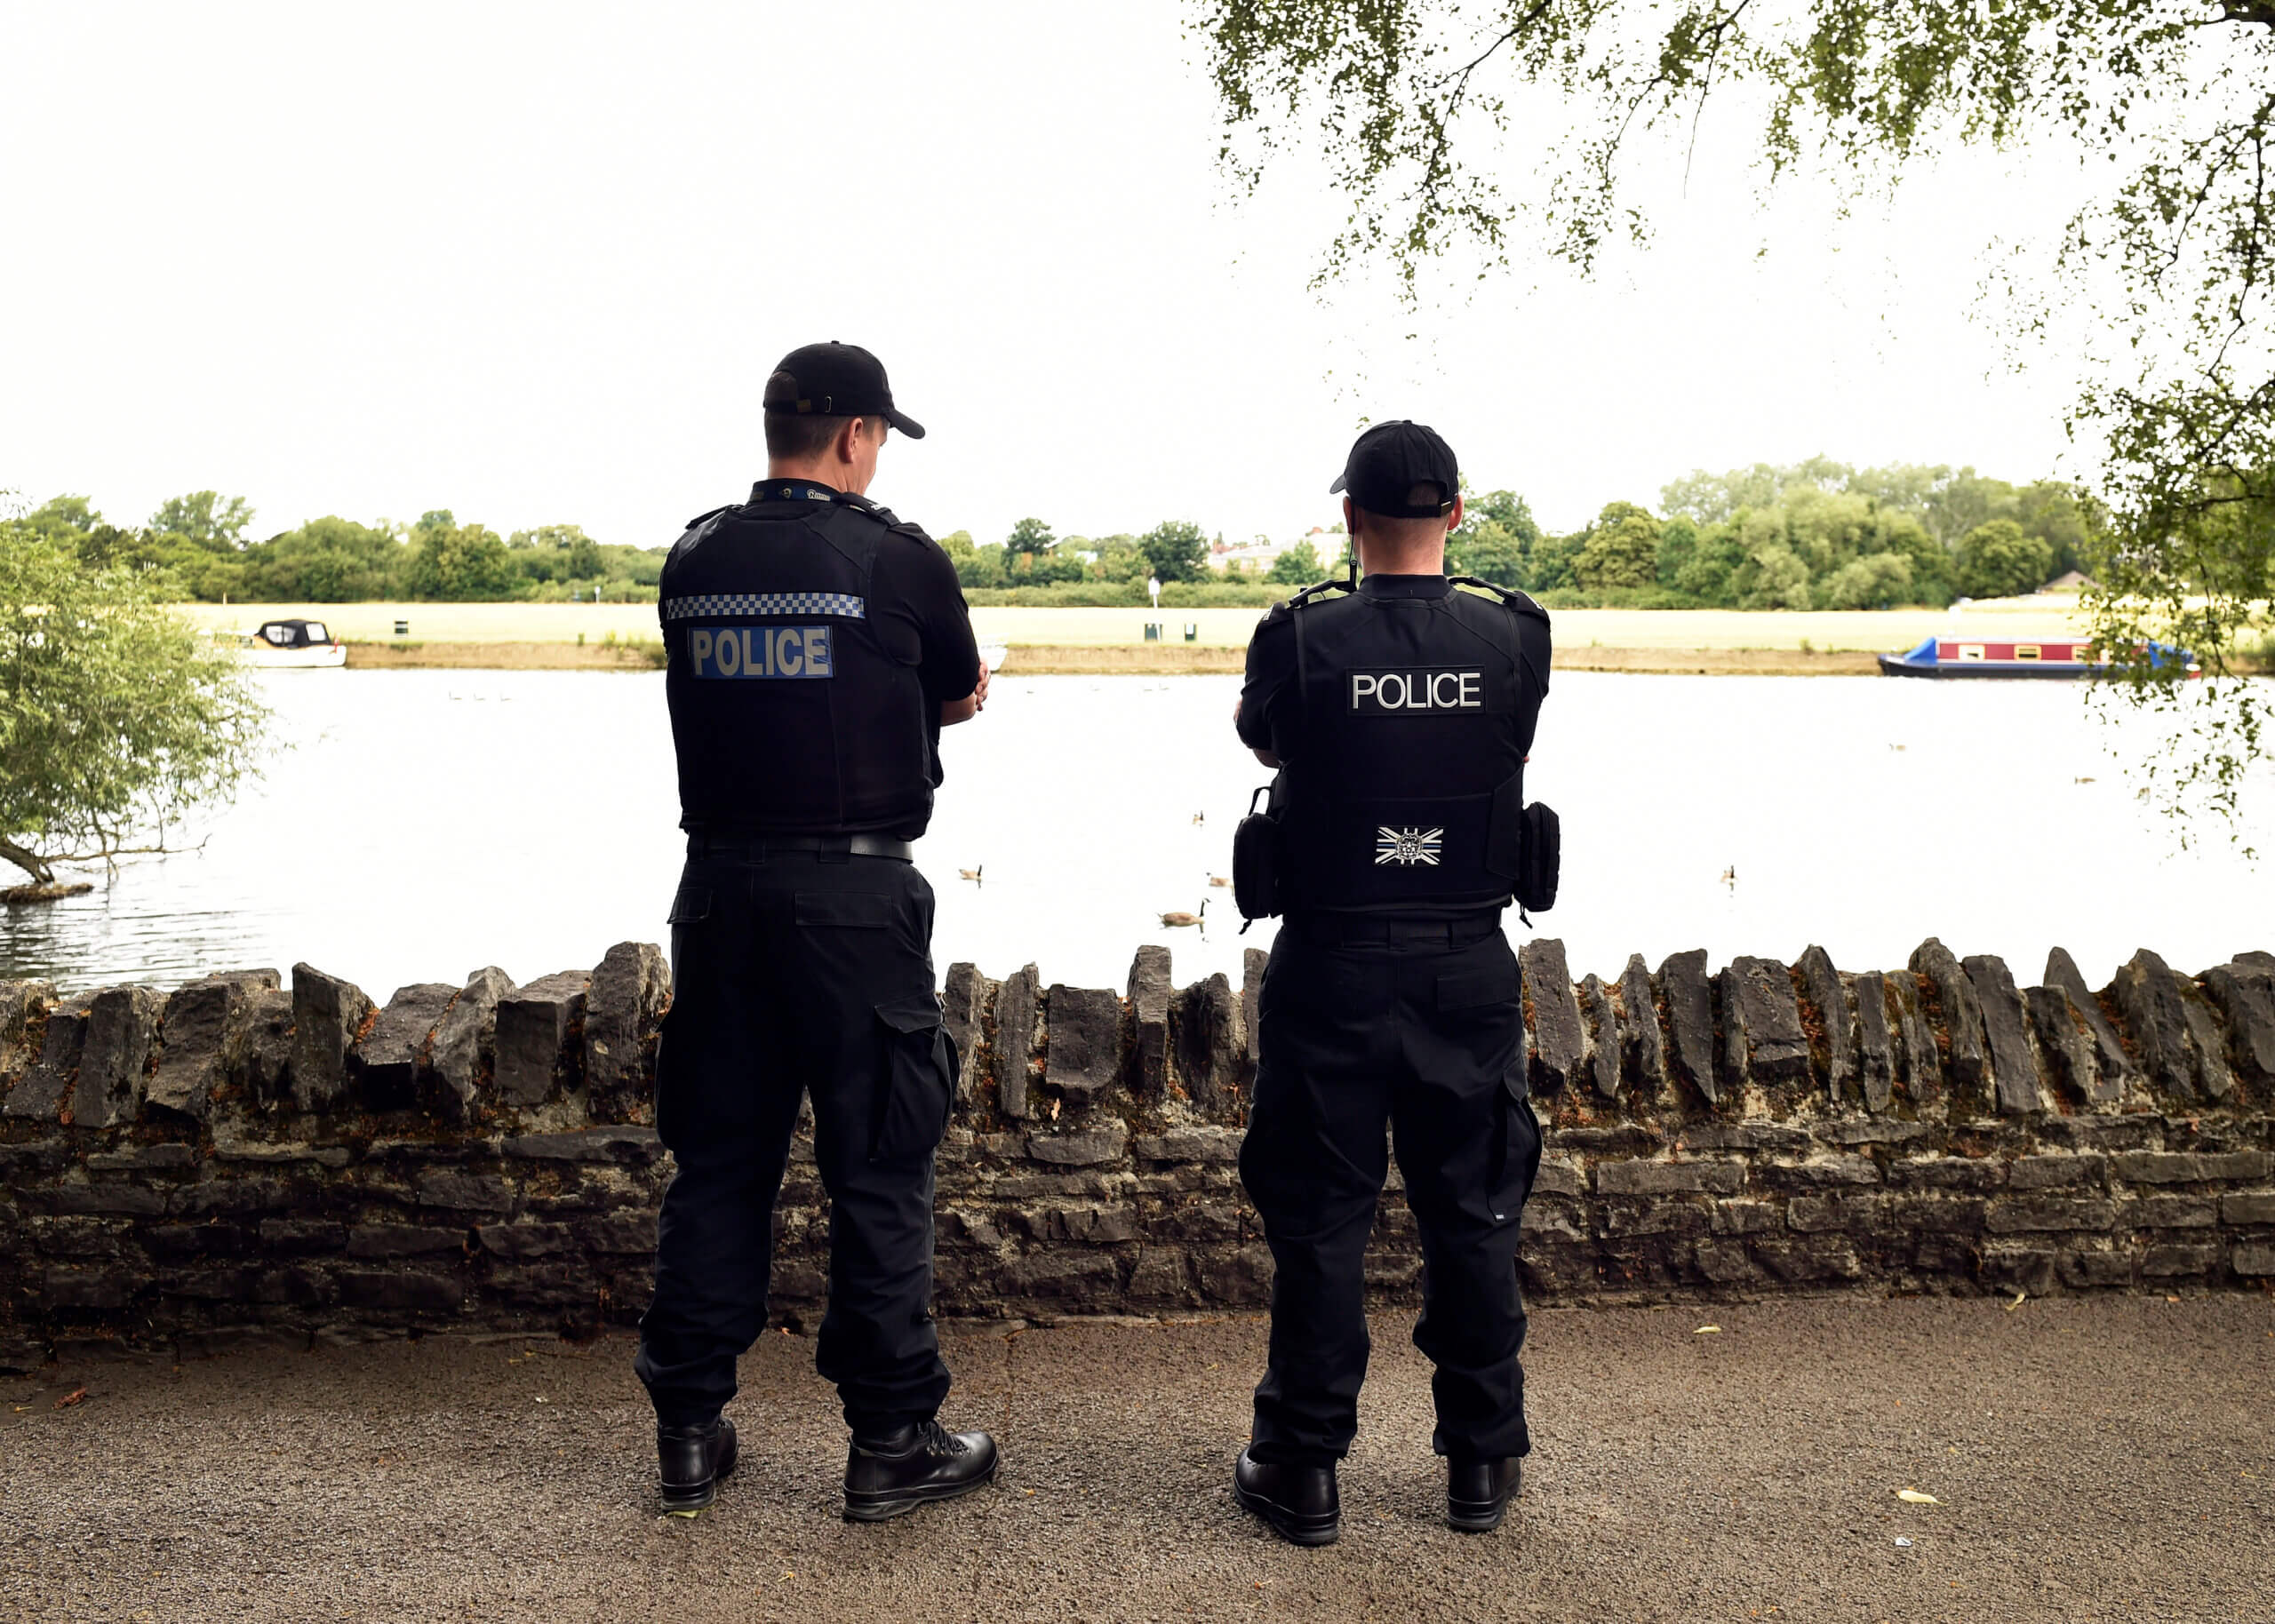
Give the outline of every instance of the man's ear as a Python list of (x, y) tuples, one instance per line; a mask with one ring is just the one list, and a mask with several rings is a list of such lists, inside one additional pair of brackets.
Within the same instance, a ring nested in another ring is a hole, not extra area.
[(842, 421), (834, 439), (833, 449), (837, 460), (842, 464), (851, 465), (858, 460), (860, 441), (866, 432), (866, 418), (852, 415)]
[(1457, 528), (1462, 523), (1465, 513), (1465, 505), (1462, 498), (1457, 492), (1448, 521), (1448, 530)]

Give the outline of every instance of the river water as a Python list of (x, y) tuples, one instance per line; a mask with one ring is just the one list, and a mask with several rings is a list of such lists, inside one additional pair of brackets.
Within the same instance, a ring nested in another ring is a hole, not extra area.
[[(2134, 724), (2111, 733), (2070, 684), (1623, 675), (1560, 673), (1538, 732), (1528, 789), (1563, 817), (1562, 896), (1537, 928), (1566, 940), (1576, 975), (1703, 946), (1717, 964), (1743, 952), (1791, 959), (1816, 941), (1843, 967), (1891, 967), (1930, 934), (1960, 951), (2003, 954), (2023, 983), (2039, 979), (2049, 945), (2067, 945), (2095, 984), (2143, 944), (2190, 972), (2275, 940), (2275, 879), (2215, 831), (2188, 852), (2148, 812), (2108, 747), (2140, 736)], [(0, 911), (0, 971), (77, 987), (130, 979), (169, 985), (215, 968), (312, 962), (384, 998), (394, 987), (498, 964), (518, 980), (595, 962), (618, 940), (667, 940), (664, 919), (682, 852), (661, 674), (350, 671), (267, 675), (277, 742), (261, 778), (207, 826), (203, 848), (124, 864), (86, 897)], [(1266, 774), (1234, 741), (1235, 678), (1004, 677), (981, 718), (943, 735), (947, 781), (919, 860), (939, 893), (937, 962), (969, 958), (998, 977), (1032, 959), (1048, 982), (1120, 987), (1138, 943), (1168, 942), (1180, 982), (1239, 967), (1242, 948), (1270, 943), (1269, 920), (1242, 935), (1226, 888), (1232, 829)], [(1157, 915), (1207, 903), (1202, 928), (1162, 928)]]

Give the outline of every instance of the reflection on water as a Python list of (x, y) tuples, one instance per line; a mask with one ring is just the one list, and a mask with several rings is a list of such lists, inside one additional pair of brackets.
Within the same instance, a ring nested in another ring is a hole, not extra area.
[[(1790, 959), (1814, 940), (1844, 967), (1894, 967), (1925, 936), (2007, 957), (2022, 981), (2037, 980), (2049, 945), (2066, 944), (2096, 981), (2143, 944), (2190, 971), (2274, 941), (2268, 879), (2223, 840), (2184, 855), (2143, 813), (2077, 691), (2066, 685), (1561, 674), (1543, 720), (1528, 789), (1563, 815), (1565, 869), (1559, 907), (1536, 922), (1568, 943), (1576, 973), (1704, 945), (1716, 963), (1742, 952)], [(619, 939), (659, 940), (681, 852), (660, 674), (351, 671), (268, 676), (281, 748), (262, 781), (211, 825), (203, 850), (126, 864), (87, 897), (4, 911), (0, 971), (78, 986), (132, 978), (166, 985), (216, 967), (313, 962), (375, 993), (497, 963), (518, 980), (595, 961)], [(997, 976), (1034, 960), (1047, 981), (1121, 986), (1137, 943), (1169, 943), (1180, 981), (1238, 968), (1243, 947), (1269, 944), (1269, 921), (1240, 934), (1225, 875), (1233, 828), (1265, 774), (1232, 736), (1234, 678), (1002, 678), (983, 717), (943, 735), (949, 778), (919, 860), (939, 894), (938, 962), (970, 958)], [(1158, 916), (1207, 904), (1201, 928), (1163, 928)]]

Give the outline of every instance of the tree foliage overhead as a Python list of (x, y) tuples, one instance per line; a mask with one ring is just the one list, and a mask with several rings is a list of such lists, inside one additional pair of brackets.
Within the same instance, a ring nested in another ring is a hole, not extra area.
[(41, 882), (53, 881), (55, 862), (105, 859), (137, 850), (163, 849), (167, 825), (196, 805), (226, 799), (253, 761), (264, 713), (244, 670), (165, 609), (165, 575), (121, 562), (89, 567), (68, 543), (18, 521), (0, 525), (0, 855)]
[[(1648, 241), (1650, 222), (1634, 199), (1642, 164), (1687, 165), (1709, 109), (1748, 122), (1770, 183), (1812, 164), (1852, 191), (1888, 182), (1953, 145), (2049, 147), (2106, 163), (2112, 182), (2047, 249), (2044, 283), (2022, 290), (2019, 330), (2048, 331), (2064, 311), (2082, 312), (2108, 341), (2087, 359), (2068, 426), (2097, 470), (2092, 483), (2106, 511), (2087, 604), (2099, 646), (2130, 665), (2126, 697), (2170, 711), (2195, 732), (2162, 781), (2176, 813), (2200, 792), (2231, 817), (2244, 772), (2263, 748), (2267, 701), (2234, 678), (2237, 658), (2269, 624), (2275, 498), (2275, 315), (2268, 297), (2275, 241), (2275, 0), (1193, 0), (1224, 120), (1223, 163), (1242, 190), (1290, 149), (1322, 153), (1351, 212), (1324, 255), (1322, 281), (1369, 262), (1387, 263), (1412, 298), (1424, 266), (1451, 252), (1505, 267), (1521, 243), (1589, 271), (1613, 240)], [(2206, 665), (2209, 694), (2188, 693), (2136, 653), (2152, 636), (2186, 643)], [(1531, 165), (1510, 155), (1515, 119), (1544, 110), (1562, 123)], [(1936, 536), (1948, 547), (1994, 521), (1985, 514)]]

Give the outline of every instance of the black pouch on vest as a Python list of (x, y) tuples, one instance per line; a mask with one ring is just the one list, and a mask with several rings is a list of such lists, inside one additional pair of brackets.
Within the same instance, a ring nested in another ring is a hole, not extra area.
[(1515, 893), (1521, 907), (1528, 912), (1553, 909), (1557, 893), (1561, 862), (1561, 824), (1555, 810), (1543, 803), (1533, 803), (1523, 809), (1523, 832)]
[[(1280, 913), (1279, 879), (1281, 865), (1280, 780), (1276, 776), (1271, 785), (1259, 787), (1251, 799), (1251, 808), (1236, 827), (1233, 845), (1233, 886), (1236, 907), (1245, 920), (1270, 917)], [(1257, 809), (1258, 799), (1264, 801), (1263, 810)]]

